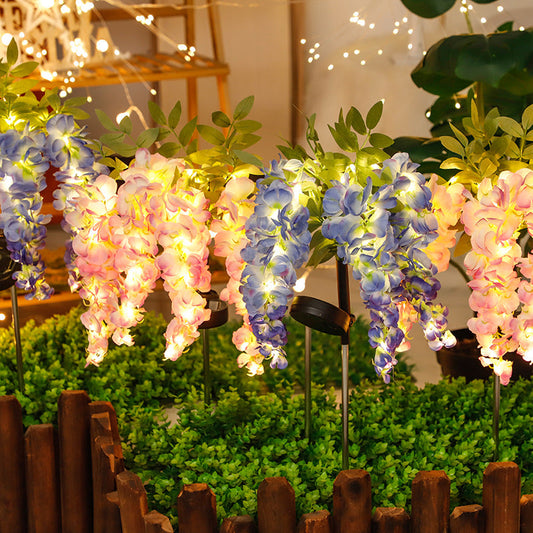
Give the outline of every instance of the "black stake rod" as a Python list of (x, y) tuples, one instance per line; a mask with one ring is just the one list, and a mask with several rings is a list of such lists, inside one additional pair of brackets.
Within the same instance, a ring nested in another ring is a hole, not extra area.
[(305, 398), (305, 415), (304, 422), (305, 438), (310, 439), (311, 414), (311, 345), (312, 329), (305, 325)]
[(25, 390), (23, 370), (22, 349), (21, 344), (19, 315), (17, 294), (15, 285), (12, 285), (10, 290), (11, 292), (11, 298), (15, 338), (16, 344), (16, 355), (18, 379), (19, 389), (22, 394), (24, 394)]
[(494, 455), (494, 462), (499, 462), (499, 446), (500, 442), (499, 435), (499, 429), (500, 407), (500, 377), (495, 374), (494, 377), (494, 394), (493, 417), (493, 435), (495, 444)]
[[(349, 470), (349, 396), (348, 385), (349, 363), (349, 328), (341, 335), (342, 351), (341, 355), (342, 359), (342, 456), (342, 466), (343, 470)], [(348, 266), (337, 259), (337, 284), (339, 308), (350, 315), (350, 302), (348, 270)]]

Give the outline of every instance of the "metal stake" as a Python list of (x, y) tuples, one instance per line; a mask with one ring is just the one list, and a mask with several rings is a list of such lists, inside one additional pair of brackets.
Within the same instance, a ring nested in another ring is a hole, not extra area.
[(342, 421), (343, 430), (342, 447), (342, 466), (343, 470), (349, 470), (349, 401), (348, 380), (349, 344), (342, 344)]
[(304, 422), (305, 438), (310, 439), (311, 415), (311, 406), (312, 402), (311, 395), (311, 343), (312, 329), (305, 325), (305, 398), (305, 415)]
[(12, 285), (10, 290), (11, 292), (11, 298), (15, 338), (16, 344), (16, 355), (18, 379), (19, 388), (20, 392), (24, 394), (25, 390), (23, 371), (22, 349), (21, 344), (19, 315), (17, 294), (15, 285)]
[(500, 404), (500, 378), (498, 375), (494, 375), (494, 394), (493, 417), (493, 435), (495, 444), (494, 455), (494, 462), (499, 461), (499, 447), (500, 443), (499, 434), (499, 426)]
[(211, 382), (210, 369), (209, 346), (209, 336), (208, 329), (202, 329), (203, 355), (203, 362), (204, 384), (204, 403), (207, 405), (211, 403)]

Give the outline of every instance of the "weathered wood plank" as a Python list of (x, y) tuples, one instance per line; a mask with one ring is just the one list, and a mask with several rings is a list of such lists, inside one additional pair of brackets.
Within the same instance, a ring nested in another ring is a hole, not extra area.
[(296, 529), (296, 507), (294, 490), (288, 481), (283, 477), (270, 477), (264, 479), (260, 484), (257, 491), (257, 512), (258, 528), (260, 533), (294, 533)]
[(444, 471), (433, 471), (429, 472), (418, 472), (413, 481), (412, 486), (412, 496), (411, 533), (446, 533), (449, 531), (450, 509), (450, 481)]
[(342, 533), (349, 531), (352, 533), (370, 533), (371, 529), (371, 484), (370, 475), (365, 470), (346, 470), (340, 472), (334, 482), (333, 489), (333, 515), (334, 529), (335, 533)]
[(27, 504), (28, 510), (28, 533), (59, 533), (61, 529), (60, 502), (60, 494), (57, 457), (57, 440), (53, 424), (41, 424), (28, 427), (25, 436)]
[(108, 427), (111, 432), (111, 436), (115, 442), (120, 443), (120, 438), (117, 417), (114, 408), (110, 402), (106, 401), (92, 401), (89, 405), (89, 411), (91, 417), (103, 413), (107, 413), (109, 420), (109, 425)]
[[(107, 494), (116, 490), (116, 476), (124, 470), (122, 452), (119, 445), (114, 442), (111, 436), (99, 436), (94, 439), (91, 446), (92, 458), (93, 480), (93, 533), (121, 533), (121, 520), (119, 507), (108, 500)], [(109, 417), (105, 412), (94, 416), (103, 417)], [(117, 447), (120, 456), (116, 457), (117, 451)], [(90, 423), (93, 424), (93, 416)]]
[(483, 506), (485, 510), (486, 524), (485, 533), (519, 533), (520, 527), (520, 503), (521, 475), (518, 465), (512, 462), (501, 462), (499, 463), (490, 463), (485, 470), (483, 478)]
[(450, 533), (485, 533), (485, 521), (484, 510), (482, 506), (476, 504), (472, 504), (455, 508), (450, 517)]
[(92, 488), (89, 411), (89, 397), (85, 391), (63, 391), (58, 401), (58, 418), (59, 464), (61, 496), (62, 531), (70, 533), (92, 533)]
[(410, 518), (408, 513), (402, 508), (392, 508), (378, 507), (375, 512), (372, 518), (372, 533), (409, 533), (410, 529)]
[(177, 509), (179, 528), (179, 533), (216, 533), (217, 529), (216, 504), (215, 496), (206, 483), (196, 483), (184, 486), (177, 499)]
[(173, 533), (173, 529), (169, 519), (160, 513), (156, 511), (152, 511), (144, 515), (145, 533)]
[(221, 524), (220, 533), (257, 533), (257, 527), (253, 519), (250, 515), (244, 515), (240, 516), (226, 517)]
[(10, 395), (0, 397), (0, 524), (0, 533), (27, 533), (27, 520), (25, 470), (24, 435), (21, 406), (15, 396)]
[(314, 512), (305, 514), (301, 517), (297, 527), (297, 533), (333, 533), (333, 523), (331, 514), (326, 509)]
[(148, 506), (146, 493), (142, 482), (138, 476), (132, 472), (128, 471), (123, 471), (117, 475), (116, 480), (122, 528), (123, 533), (144, 533), (145, 529), (144, 517), (148, 512)]
[(520, 502), (520, 533), (527, 533), (533, 531), (533, 493), (528, 495), (522, 495)]

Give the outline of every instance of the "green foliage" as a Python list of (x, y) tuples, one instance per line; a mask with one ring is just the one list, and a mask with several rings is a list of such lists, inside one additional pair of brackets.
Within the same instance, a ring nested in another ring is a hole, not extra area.
[[(196, 117), (178, 128), (182, 115), (182, 108), (179, 100), (174, 106), (167, 117), (157, 103), (149, 102), (148, 106), (151, 117), (156, 126), (143, 131), (135, 138), (132, 138), (132, 126), (130, 118), (126, 116), (118, 125), (100, 109), (96, 111), (99, 121), (109, 131), (100, 137), (101, 150), (104, 155), (102, 162), (112, 169), (111, 175), (118, 178), (120, 171), (126, 167), (124, 160), (131, 159), (139, 148), (148, 148), (168, 158), (183, 157), (197, 170), (191, 178), (191, 184), (200, 188), (210, 200), (212, 205), (216, 202), (230, 174), (260, 174), (261, 161), (247, 150), (261, 139), (255, 132), (262, 127), (259, 122), (247, 118), (253, 106), (254, 96), (249, 96), (237, 104), (231, 118), (221, 111), (213, 112), (211, 118), (213, 125), (198, 124)], [(210, 147), (199, 149), (199, 136)]]
[[(128, 412), (140, 406), (155, 407), (186, 396), (191, 388), (203, 388), (203, 363), (202, 344), (200, 340), (175, 362), (164, 360), (165, 340), (163, 336), (167, 323), (161, 315), (146, 313), (144, 320), (133, 332), (135, 343), (132, 347), (111, 345), (108, 354), (99, 367), (85, 365), (87, 333), (79, 318), (83, 308), (76, 308), (66, 315), (57, 315), (38, 327), (31, 322), (24, 326), (21, 335), (23, 344), (25, 391), (23, 396), (17, 390), (16, 357), (14, 346), (14, 335), (12, 329), (0, 329), (0, 395), (17, 394), (25, 412), (25, 424), (52, 422), (55, 418), (57, 397), (62, 390), (85, 389), (93, 400), (107, 400), (112, 402), (118, 412)], [(236, 388), (241, 393), (304, 388), (304, 327), (289, 318), (287, 322), (290, 338), (288, 349), (289, 367), (284, 370), (275, 370), (267, 367), (263, 376), (252, 378), (246, 375), (246, 370), (238, 368), (236, 361), (238, 353), (232, 342), (232, 333), (239, 327), (234, 322), (209, 331), (212, 395), (216, 400), (223, 389)], [(313, 378), (317, 383), (340, 386), (341, 380), (339, 351), (328, 335), (315, 333), (312, 342)], [(377, 379), (371, 363), (373, 352), (368, 343), (368, 325), (359, 317), (351, 329), (351, 350), (350, 381), (355, 385), (367, 378)], [(400, 374), (410, 375), (411, 368), (401, 361), (398, 370)]]
[(38, 98), (32, 91), (40, 81), (31, 77), (38, 66), (38, 62), (30, 61), (17, 64), (18, 57), (18, 50), (15, 40), (12, 39), (7, 48), (6, 57), (0, 60), (0, 132), (5, 132), (14, 129), (22, 131), (29, 125), (30, 130), (44, 129), (48, 120), (53, 116), (61, 113), (71, 115), (77, 120), (87, 118), (87, 114), (78, 107), (86, 102), (86, 98), (73, 98), (65, 100), (60, 99), (56, 90), (47, 90)]
[[(453, 7), (457, 0), (401, 0), (404, 5), (412, 12), (419, 16), (426, 18), (434, 18), (443, 14)], [(487, 4), (497, 0), (472, 0), (476, 3), (481, 4)]]
[[(216, 406), (204, 407), (199, 393), (192, 391), (186, 401), (176, 404), (178, 422), (171, 424), (146, 412), (121, 425), (126, 443), (125, 454), (128, 466), (145, 480), (152, 507), (175, 518), (173, 506), (184, 483), (207, 482), (216, 493), (218, 517), (256, 512), (256, 489), (264, 477), (285, 476), (295, 489), (298, 514), (332, 507), (332, 484), (341, 467), (341, 417), (333, 397), (319, 387), (313, 387), (311, 440), (304, 437), (303, 398), (284, 392), (259, 396), (253, 394), (243, 395), (234, 390), (223, 392)], [(492, 437), (492, 384), (478, 381), (467, 383), (461, 379), (417, 389), (413, 384), (400, 381), (390, 385), (362, 383), (350, 396), (350, 467), (366, 469), (371, 475), (374, 506), (396, 506), (410, 508), (411, 481), (419, 470), (444, 470), (451, 481), (451, 506), (481, 503), (483, 470), (492, 459), (494, 444)], [(533, 487), (532, 461), (533, 427), (529, 404), (523, 399), (531, 396), (533, 384), (528, 381), (521, 381), (502, 389), (501, 461), (513, 460), (521, 467), (523, 492), (528, 493)]]
[(533, 105), (527, 107), (523, 112), (520, 123), (509, 117), (501, 116), (496, 108), (488, 112), (484, 117), (479, 114), (476, 104), (472, 103), (471, 116), (463, 120), (463, 131), (451, 125), (454, 136), (442, 136), (440, 140), (445, 148), (456, 156), (446, 159), (442, 164), (442, 168), (455, 170), (455, 179), (463, 184), (470, 190), (475, 193), (479, 183), (483, 178), (488, 178), (494, 181), (503, 170), (517, 171), (521, 168), (531, 168), (533, 157)]

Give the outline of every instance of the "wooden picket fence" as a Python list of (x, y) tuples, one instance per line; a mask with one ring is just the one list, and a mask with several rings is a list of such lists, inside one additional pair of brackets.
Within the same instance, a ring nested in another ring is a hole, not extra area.
[[(0, 397), (0, 533), (171, 533), (173, 529), (168, 518), (155, 511), (148, 512), (146, 492), (139, 477), (125, 470), (115, 411), (109, 402), (91, 402), (85, 391), (66, 391), (60, 396), (58, 404), (58, 428), (48, 424), (30, 426), (24, 433), (21, 406), (13, 395)], [(179, 533), (533, 533), (533, 495), (520, 496), (521, 475), (516, 463), (490, 463), (484, 472), (483, 487), (483, 505), (469, 505), (457, 508), (450, 514), (450, 481), (444, 471), (418, 472), (412, 484), (412, 515), (399, 508), (379, 508), (372, 514), (370, 475), (364, 470), (341, 471), (334, 482), (332, 513), (321, 511), (305, 514), (297, 521), (294, 490), (285, 478), (266, 478), (257, 490), (257, 522), (249, 516), (230, 517), (218, 527), (215, 495), (206, 484), (199, 483), (185, 486), (177, 499)]]

